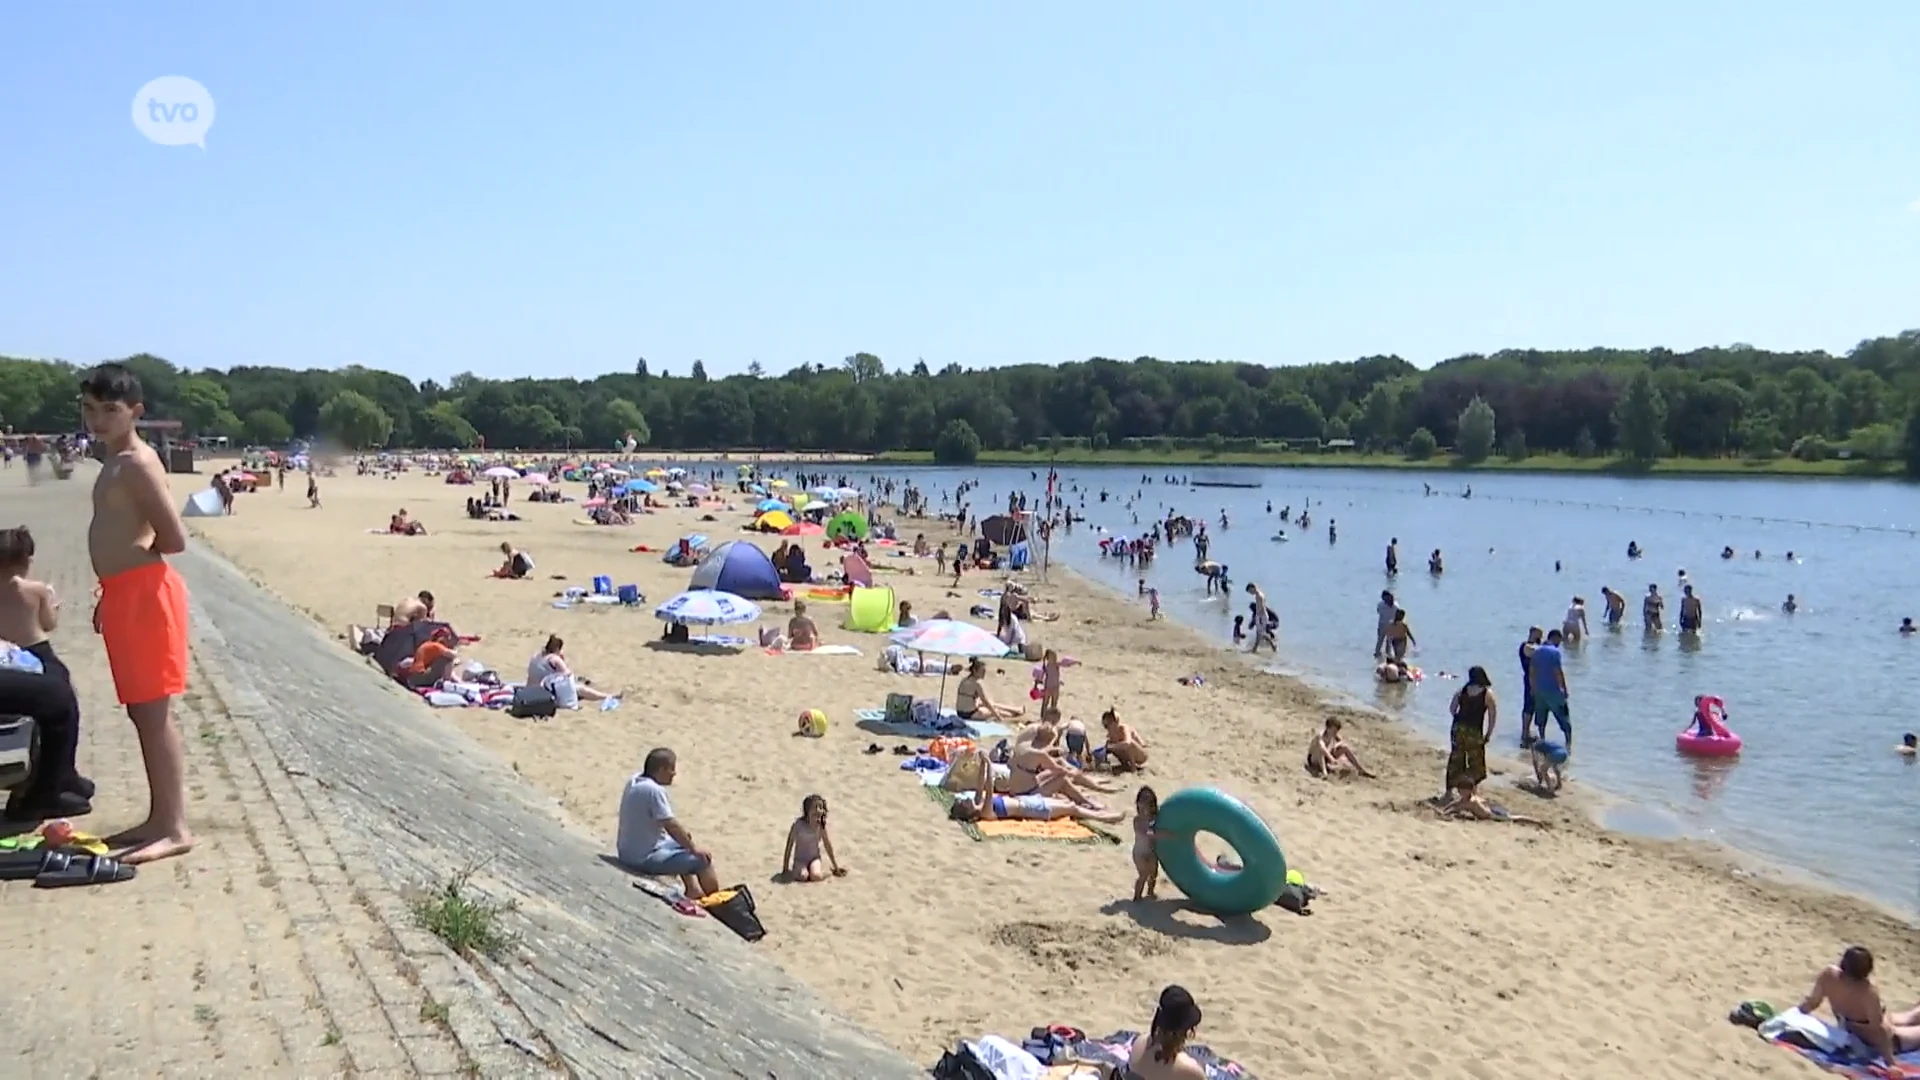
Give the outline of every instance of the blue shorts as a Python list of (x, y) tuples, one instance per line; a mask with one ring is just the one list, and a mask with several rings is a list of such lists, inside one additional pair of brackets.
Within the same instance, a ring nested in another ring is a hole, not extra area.
[(709, 868), (711, 860), (686, 849), (670, 839), (663, 841), (651, 852), (630, 868), (647, 876), (683, 876), (696, 874)]
[(1561, 731), (1570, 735), (1571, 727), (1568, 701), (1556, 695), (1535, 693), (1530, 719), (1533, 723), (1538, 724), (1543, 735), (1549, 716), (1557, 723)]

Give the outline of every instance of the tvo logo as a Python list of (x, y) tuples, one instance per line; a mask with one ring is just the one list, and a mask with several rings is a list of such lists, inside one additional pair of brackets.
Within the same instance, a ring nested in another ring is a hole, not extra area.
[(165, 146), (197, 145), (204, 150), (206, 133), (215, 120), (215, 104), (205, 87), (193, 79), (182, 76), (166, 76), (147, 82), (136, 94), (132, 104), (132, 119), (135, 127), (150, 141)]

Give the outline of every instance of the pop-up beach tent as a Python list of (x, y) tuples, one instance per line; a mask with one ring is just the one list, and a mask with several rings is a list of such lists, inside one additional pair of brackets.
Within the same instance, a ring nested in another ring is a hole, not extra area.
[(780, 600), (785, 596), (779, 576), (769, 556), (751, 541), (731, 540), (714, 547), (697, 565), (688, 586), (690, 590), (713, 589), (756, 600)]
[(219, 492), (210, 488), (205, 488), (196, 492), (188, 498), (182, 510), (182, 517), (199, 517), (222, 516), (224, 509)]

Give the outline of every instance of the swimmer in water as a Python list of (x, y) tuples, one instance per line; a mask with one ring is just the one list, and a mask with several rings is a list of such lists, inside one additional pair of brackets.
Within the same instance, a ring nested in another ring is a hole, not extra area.
[(1630, 559), (1637, 559), (1642, 557), (1642, 551), (1636, 541), (1630, 541), (1627, 550), (1627, 557)]
[(1583, 597), (1575, 596), (1563, 619), (1562, 634), (1569, 644), (1579, 643), (1590, 631)]
[(1730, 545), (1723, 547), (1721, 555), (1722, 560), (1730, 560), (1735, 558), (1735, 551)]
[(1910, 636), (1920, 631), (1915, 625), (1912, 617), (1905, 617), (1902, 621), (1898, 631), (1902, 636)]
[(1794, 594), (1788, 594), (1785, 601), (1782, 605), (1782, 609), (1784, 613), (1791, 614), (1795, 613), (1798, 607), (1796, 598)]
[(1626, 601), (1623, 595), (1614, 591), (1610, 587), (1604, 586), (1601, 591), (1603, 598), (1604, 613), (1603, 617), (1607, 625), (1617, 627), (1623, 622)]
[(1659, 631), (1664, 629), (1663, 617), (1664, 607), (1664, 598), (1659, 594), (1657, 584), (1649, 584), (1647, 594), (1643, 599), (1643, 623), (1648, 630)]
[(1682, 590), (1683, 596), (1680, 607), (1679, 619), (1681, 631), (1687, 633), (1697, 633), (1701, 630), (1703, 622), (1703, 606), (1700, 600), (1695, 594), (1692, 585), (1685, 585)]
[(1903, 736), (1902, 743), (1896, 748), (1896, 752), (1905, 757), (1913, 758), (1920, 754), (1920, 736), (1913, 733), (1908, 733)]

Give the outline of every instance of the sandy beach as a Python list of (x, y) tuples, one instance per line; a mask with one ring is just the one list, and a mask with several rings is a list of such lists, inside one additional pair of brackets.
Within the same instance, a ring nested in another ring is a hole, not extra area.
[[(1162, 794), (1205, 783), (1238, 794), (1272, 825), (1293, 865), (1326, 892), (1306, 919), (1279, 910), (1227, 922), (1188, 910), (1168, 883), (1159, 902), (1131, 903), (1132, 868), (1125, 845), (970, 839), (887, 754), (862, 752), (901, 741), (859, 729), (853, 711), (880, 706), (889, 692), (931, 693), (939, 682), (876, 671), (883, 638), (840, 629), (844, 605), (812, 604), (826, 643), (858, 646), (864, 655), (692, 655), (648, 649), (661, 630), (650, 611), (688, 581), (654, 554), (688, 531), (735, 539), (746, 511), (661, 510), (626, 527), (581, 526), (579, 504), (513, 504), (526, 521), (468, 521), (461, 506), (480, 491), (419, 475), (321, 478), (323, 509), (309, 509), (297, 475), (286, 489), (240, 496), (235, 516), (189, 520), (194, 534), (336, 636), (421, 588), (437, 594), (440, 616), (481, 641), (462, 650), (516, 681), (548, 633), (562, 635), (573, 666), (600, 686), (625, 688), (624, 705), (530, 722), (479, 709), (419, 709), (421, 724), (452, 724), (493, 750), (612, 846), (618, 793), (650, 747), (671, 746), (681, 756), (674, 808), (715, 859), (721, 882), (752, 885), (770, 934), (757, 947), (910, 1057), (929, 1063), (957, 1038), (1063, 1022), (1094, 1032), (1146, 1027), (1153, 995), (1169, 981), (1187, 985), (1206, 1012), (1199, 1038), (1265, 1077), (1814, 1076), (1812, 1068), (1725, 1021), (1729, 1008), (1746, 997), (1790, 1005), (1847, 943), (1871, 946), (1890, 1008), (1920, 1000), (1920, 943), (1906, 925), (1863, 902), (1747, 873), (1717, 849), (1612, 836), (1589, 824), (1576, 776), (1568, 797), (1547, 803), (1513, 790), (1512, 712), (1503, 718), (1491, 791), (1516, 812), (1548, 818), (1553, 827), (1439, 821), (1421, 804), (1439, 788), (1444, 763), (1433, 748), (1373, 715), (1349, 712), (1349, 738), (1379, 780), (1319, 781), (1301, 769), (1305, 745), (1329, 711), (1304, 684), (1260, 672), (1211, 643), (1057, 567), (1034, 591), (1050, 621), (1033, 624), (1031, 637), (1083, 662), (1066, 672), (1063, 711), (1097, 732), (1100, 711), (1113, 705), (1153, 746), (1151, 768), (1107, 800), (1128, 807), (1141, 780)], [(846, 878), (815, 885), (773, 884), (789, 824), (813, 793), (825, 795)], [(875, 558), (888, 584), (922, 616), (984, 602), (974, 591), (1000, 582), (975, 573), (955, 596), (927, 561)], [(640, 586), (644, 609), (554, 609), (553, 594), (598, 575)], [(987, 685), (996, 700), (1027, 705), (1027, 663), (998, 661)], [(492, 580), (503, 540), (537, 560), (531, 581)], [(430, 529), (423, 538), (368, 534), (402, 506)], [(832, 719), (824, 739), (792, 738), (797, 711), (813, 708)], [(905, 519), (901, 533), (951, 539), (937, 522)], [(181, 499), (208, 484), (206, 474), (173, 478)], [(762, 624), (784, 625), (790, 608), (773, 603)], [(815, 552), (816, 571), (838, 561)]]

